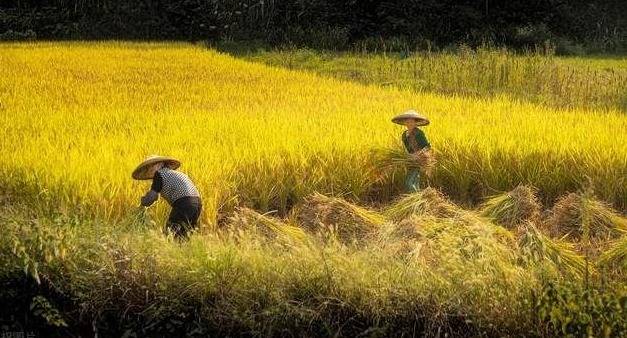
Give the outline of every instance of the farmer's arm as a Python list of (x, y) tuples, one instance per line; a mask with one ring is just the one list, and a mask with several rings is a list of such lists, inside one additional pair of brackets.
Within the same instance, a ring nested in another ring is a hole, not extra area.
[(141, 199), (141, 206), (147, 207), (153, 204), (158, 198), (158, 193), (161, 191), (163, 183), (161, 174), (157, 171), (154, 176), (151, 188)]
[(408, 152), (411, 152), (407, 136), (406, 137), (407, 132), (405, 131), (404, 131), (401, 136), (401, 139), (403, 144), (405, 148)]
[(422, 130), (418, 129), (416, 133), (416, 140), (418, 145), (420, 149), (429, 150), (430, 150), (431, 146), (429, 142), (426, 137), (426, 136)]

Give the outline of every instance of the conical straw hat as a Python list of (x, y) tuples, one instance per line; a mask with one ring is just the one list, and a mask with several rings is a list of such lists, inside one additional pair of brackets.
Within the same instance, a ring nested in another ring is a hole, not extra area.
[(153, 165), (157, 163), (164, 162), (165, 165), (174, 170), (181, 166), (181, 162), (173, 158), (164, 156), (152, 155), (146, 158), (143, 162), (139, 164), (132, 174), (132, 178), (138, 180), (148, 180), (153, 178), (154, 174), (150, 172), (149, 168)]
[(404, 120), (409, 119), (413, 119), (417, 120), (417, 125), (420, 126), (425, 126), (429, 124), (430, 122), (427, 118), (427, 117), (419, 113), (414, 110), (409, 110), (399, 115), (398, 115), (392, 119), (392, 122), (398, 124), (404, 124)]

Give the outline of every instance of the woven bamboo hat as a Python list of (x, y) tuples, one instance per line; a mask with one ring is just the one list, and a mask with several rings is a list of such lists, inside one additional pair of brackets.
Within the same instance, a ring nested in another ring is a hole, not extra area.
[(414, 110), (409, 110), (399, 115), (398, 115), (392, 119), (392, 122), (398, 124), (403, 125), (405, 120), (408, 119), (414, 119), (417, 121), (417, 125), (420, 126), (425, 126), (430, 124), (430, 122), (427, 117), (419, 113)]
[(151, 166), (157, 163), (164, 163), (164, 165), (174, 170), (181, 166), (181, 162), (175, 159), (170, 157), (154, 155), (150, 155), (141, 163), (137, 167), (132, 174), (132, 178), (138, 180), (148, 180), (153, 178), (154, 173), (149, 170)]

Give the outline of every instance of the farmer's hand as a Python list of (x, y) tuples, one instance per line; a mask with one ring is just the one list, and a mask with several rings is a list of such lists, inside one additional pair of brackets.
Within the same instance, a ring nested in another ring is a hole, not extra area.
[(141, 206), (147, 207), (153, 204), (158, 198), (158, 194), (156, 191), (150, 190), (140, 199), (140, 202)]

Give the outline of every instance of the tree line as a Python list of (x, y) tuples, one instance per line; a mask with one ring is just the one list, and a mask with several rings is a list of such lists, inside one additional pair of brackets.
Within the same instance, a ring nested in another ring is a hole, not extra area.
[(214, 40), (257, 40), (273, 45), (289, 44), (323, 48), (341, 49), (361, 44), (365, 46), (387, 44), (414, 48), (437, 47), (463, 43), (470, 45), (490, 43), (518, 48), (526, 48), (549, 42), (575, 45), (584, 44), (606, 51), (619, 51), (625, 48), (627, 31), (626, 27), (627, 1), (621, 0), (393, 0), (120, 0), (2, 0), (0, 4), (0, 39), (87, 39)]

